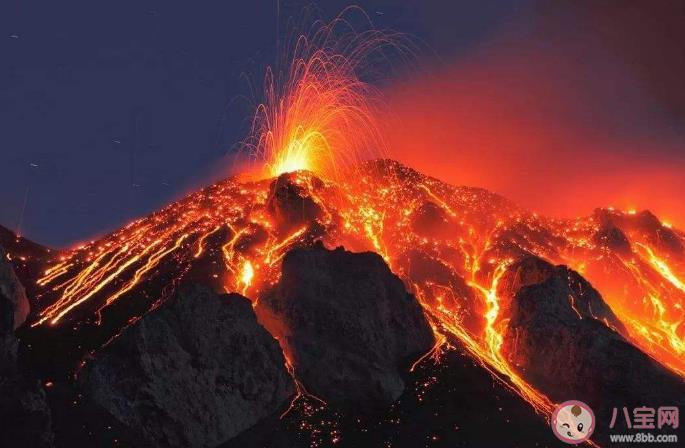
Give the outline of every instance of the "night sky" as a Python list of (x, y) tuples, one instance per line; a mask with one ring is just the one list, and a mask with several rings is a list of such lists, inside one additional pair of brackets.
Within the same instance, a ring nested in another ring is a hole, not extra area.
[[(250, 93), (244, 74), (255, 84), (260, 84), (265, 66), (276, 62), (277, 30), (291, 17), (299, 17), (307, 1), (282, 1), (279, 9), (273, 0), (186, 2), (181, 1), (122, 1), (114, 2), (4, 2), (0, 8), (0, 190), (0, 223), (34, 240), (57, 248), (95, 237), (154, 210), (229, 171), (231, 146), (244, 137), (246, 121), (250, 112), (239, 98)], [(541, 17), (562, 11), (570, 30), (576, 30), (576, 23), (608, 32), (601, 42), (611, 52), (620, 56), (622, 67), (642, 83), (650, 98), (663, 112), (658, 121), (681, 137), (685, 105), (682, 82), (685, 66), (682, 43), (682, 9), (675, 2), (656, 11), (639, 11), (615, 22), (617, 3), (562, 5), (550, 13), (549, 8), (533, 2), (495, 1), (409, 1), (387, 0), (354, 2), (366, 10), (378, 28), (390, 28), (413, 35), (427, 50), (416, 58), (428, 68), (459, 63), (481, 49), (482, 43), (501, 33), (520, 33), (538, 25)], [(331, 18), (349, 3), (338, 0), (317, 3), (322, 18)], [(666, 150), (682, 156), (683, 148), (676, 143)], [(635, 33), (634, 16), (646, 27)], [(640, 36), (639, 45), (629, 40), (633, 33)]]

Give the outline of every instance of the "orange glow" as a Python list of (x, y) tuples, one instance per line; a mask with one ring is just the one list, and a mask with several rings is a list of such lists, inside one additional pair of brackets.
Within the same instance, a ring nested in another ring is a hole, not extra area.
[(685, 189), (683, 139), (661, 115), (651, 115), (651, 99), (633, 98), (643, 86), (627, 84), (624, 72), (605, 74), (592, 63), (584, 63), (598, 48), (584, 48), (584, 39), (573, 29), (553, 45), (541, 45), (549, 36), (531, 42), (519, 36), (498, 35), (483, 43), (476, 52), (411, 78), (404, 78), (386, 87), (384, 92), (390, 114), (382, 119), (383, 133), (394, 159), (449, 183), (487, 188), (540, 213), (565, 218), (589, 214), (596, 207), (615, 206), (621, 209), (649, 209), (677, 227), (685, 228), (685, 209), (682, 205), (682, 193)]
[[(550, 413), (554, 404), (520, 375), (501, 351), (508, 317), (498, 294), (498, 283), (508, 266), (522, 254), (534, 254), (552, 262), (584, 267), (584, 275), (597, 287), (626, 328), (628, 340), (674, 371), (683, 374), (684, 332), (683, 323), (683, 266), (660, 252), (636, 226), (644, 218), (641, 213), (606, 211), (632, 244), (632, 252), (612, 252), (597, 242), (595, 235), (600, 228), (597, 216), (567, 220), (548, 219), (528, 212), (482, 190), (453, 187), (389, 162), (363, 164), (355, 170), (356, 175), (317, 184), (310, 173), (299, 172), (291, 178), (323, 209), (315, 219), (287, 231), (279, 231), (267, 208), (271, 179), (250, 183), (231, 178), (197, 193), (111, 235), (65, 254), (56, 254), (54, 264), (40, 281), (47, 305), (34, 325), (58, 325), (64, 320), (82, 319), (84, 305), (93, 302), (98, 312), (120, 300), (135, 300), (136, 292), (164, 266), (190, 266), (215, 260), (223, 267), (222, 287), (255, 299), (279, 279), (281, 258), (292, 248), (304, 245), (320, 237), (329, 248), (341, 245), (356, 251), (370, 250), (380, 253), (416, 296), (436, 335), (437, 345), (416, 362), (439, 362), (443, 346), (458, 343), (491, 373), (543, 415)], [(417, 219), (427, 203), (435, 204), (436, 220), (448, 229), (437, 232), (416, 227)], [(678, 232), (672, 237), (685, 244)], [(572, 309), (576, 298), (568, 297)], [(65, 273), (49, 278), (64, 269)]]

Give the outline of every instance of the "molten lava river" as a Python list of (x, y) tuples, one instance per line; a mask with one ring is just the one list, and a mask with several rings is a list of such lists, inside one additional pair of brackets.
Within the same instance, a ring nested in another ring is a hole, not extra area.
[[(508, 314), (498, 283), (510, 264), (528, 254), (559, 264), (564, 264), (582, 274), (598, 289), (624, 327), (616, 329), (629, 341), (682, 377), (685, 371), (685, 334), (683, 302), (685, 295), (685, 235), (649, 213), (599, 209), (592, 215), (571, 220), (549, 219), (522, 209), (499, 196), (482, 189), (449, 185), (389, 160), (361, 163), (334, 181), (321, 179), (308, 171), (299, 171), (261, 180), (247, 180), (237, 176), (214, 184), (98, 240), (67, 251), (49, 253), (36, 283), (27, 289), (34, 300), (33, 330), (48, 336), (58, 330), (66, 341), (74, 334), (74, 365), (117, 336), (118, 332), (158, 306), (182, 280), (200, 280), (220, 290), (239, 292), (257, 303), (261, 293), (279, 280), (281, 259), (288, 250), (320, 240), (329, 248), (341, 245), (351, 251), (373, 251), (380, 254), (420, 302), (436, 336), (437, 346), (416, 363), (439, 362), (444, 349), (458, 345), (543, 415), (548, 416), (555, 404), (526, 381), (505, 347)], [(27, 262), (13, 257), (16, 266)], [(596, 318), (611, 327), (609, 320)]]

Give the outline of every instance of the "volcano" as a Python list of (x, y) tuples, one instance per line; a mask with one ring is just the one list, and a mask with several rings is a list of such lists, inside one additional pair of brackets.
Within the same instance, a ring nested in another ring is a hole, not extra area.
[(556, 403), (574, 399), (588, 403), (598, 419), (591, 445), (607, 445), (612, 409), (627, 406), (682, 406), (685, 395), (685, 310), (685, 234), (646, 212), (598, 209), (590, 216), (562, 220), (536, 215), (487, 190), (449, 185), (388, 159), (357, 163), (332, 180), (303, 169), (259, 180), (236, 176), (205, 188), (101, 238), (70, 250), (51, 250), (3, 230), (0, 243), (5, 249), (0, 273), (3, 320), (3, 421), (14, 422), (0, 436), (7, 443), (40, 446), (86, 444), (137, 446), (407, 446), (560, 446), (548, 425)]

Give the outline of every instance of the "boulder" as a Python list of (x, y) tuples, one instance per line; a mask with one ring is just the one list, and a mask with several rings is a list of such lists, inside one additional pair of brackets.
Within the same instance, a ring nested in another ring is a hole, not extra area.
[[(538, 258), (528, 257), (511, 266), (501, 281), (499, 290), (503, 300), (509, 303), (504, 315), (509, 317), (502, 350), (524, 378), (555, 402), (561, 402), (572, 399), (584, 401), (591, 406), (600, 422), (609, 421), (613, 407), (666, 406), (685, 404), (685, 383), (674, 374), (632, 345), (621, 334), (623, 327), (597, 291), (577, 273), (564, 266), (554, 266)], [(607, 425), (598, 426), (600, 440)]]
[(109, 345), (100, 350), (81, 372), (79, 382), (86, 399), (109, 414), (145, 445), (180, 447), (211, 447), (227, 441), (262, 418), (279, 410), (295, 392), (294, 384), (285, 366), (285, 360), (278, 344), (257, 322), (250, 301), (236, 294), (219, 295), (204, 287), (195, 286), (180, 291), (160, 307), (127, 329)]
[(352, 253), (340, 248), (330, 251), (317, 242), (313, 247), (294, 249), (287, 253), (282, 264), (282, 274), (278, 283), (261, 297), (256, 308), (261, 322), (280, 340), (294, 368), (295, 375), (311, 394), (342, 407), (349, 406), (364, 410), (385, 406), (398, 398), (404, 389), (401, 370), (434, 345), (433, 333), (416, 299), (406, 291), (401, 280), (393, 274), (382, 258), (374, 253)]

